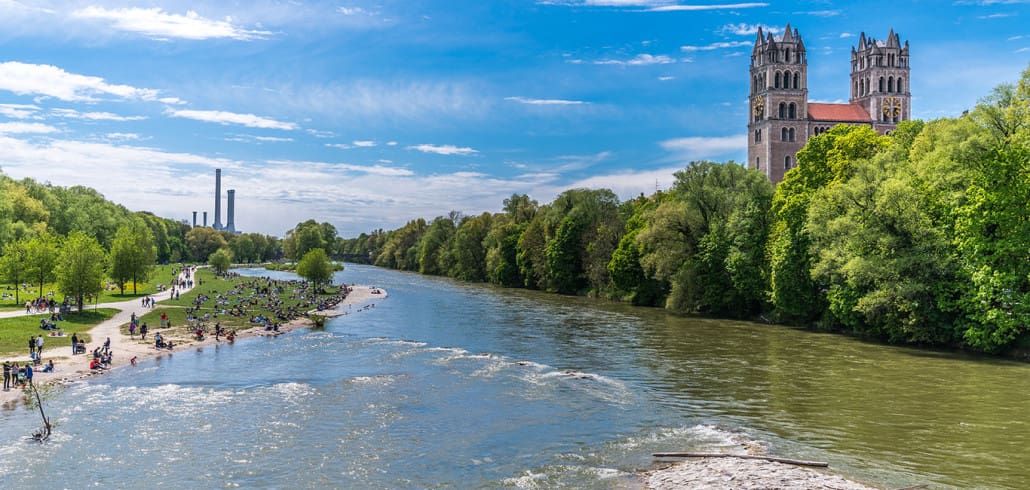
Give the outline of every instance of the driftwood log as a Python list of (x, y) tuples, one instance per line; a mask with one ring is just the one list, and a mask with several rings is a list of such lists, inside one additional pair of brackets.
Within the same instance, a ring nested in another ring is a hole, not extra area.
[(826, 462), (812, 461), (808, 461), (785, 458), (762, 456), (721, 453), (674, 452), (661, 452), (657, 453), (653, 453), (653, 457), (670, 458), (733, 458), (744, 459), (761, 460), (801, 466), (822, 467), (827, 467), (830, 465)]

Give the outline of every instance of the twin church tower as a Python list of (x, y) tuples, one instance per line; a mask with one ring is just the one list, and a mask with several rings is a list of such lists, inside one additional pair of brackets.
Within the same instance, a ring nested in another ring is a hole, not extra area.
[(881, 133), (893, 130), (898, 122), (911, 119), (909, 49), (907, 41), (902, 45), (897, 34), (891, 30), (885, 42), (869, 38), (863, 33), (851, 53), (851, 94), (848, 104), (820, 103), (808, 101), (806, 48), (800, 34), (788, 24), (782, 36), (765, 35), (759, 27), (752, 53), (750, 67), (748, 167), (760, 169), (774, 183), (781, 181), (785, 172), (796, 165), (796, 154), (810, 138), (828, 130), (836, 124), (868, 124)]

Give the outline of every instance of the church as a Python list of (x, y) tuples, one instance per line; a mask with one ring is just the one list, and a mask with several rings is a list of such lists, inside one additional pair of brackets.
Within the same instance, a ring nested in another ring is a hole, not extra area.
[(849, 103), (843, 104), (809, 102), (808, 97), (806, 48), (799, 32), (788, 24), (782, 36), (765, 35), (759, 27), (751, 56), (748, 127), (748, 168), (760, 169), (774, 184), (782, 181), (786, 171), (796, 166), (796, 154), (810, 138), (828, 130), (838, 124), (858, 124), (871, 126), (881, 134), (893, 130), (898, 122), (911, 119), (909, 49), (907, 40), (903, 46), (892, 29), (884, 41), (868, 38), (862, 33), (851, 53), (851, 87)]

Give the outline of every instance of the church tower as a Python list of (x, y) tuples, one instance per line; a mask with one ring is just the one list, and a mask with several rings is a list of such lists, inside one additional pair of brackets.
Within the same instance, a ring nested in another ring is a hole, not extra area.
[(857, 49), (853, 47), (851, 57), (851, 103), (860, 105), (867, 110), (873, 121), (873, 127), (882, 133), (893, 130), (898, 122), (907, 120), (911, 118), (910, 89), (909, 45), (907, 40), (902, 47), (898, 35), (891, 29), (886, 41), (878, 41), (872, 38), (867, 38), (863, 32), (859, 39)]
[(782, 36), (777, 39), (771, 34), (765, 35), (760, 27), (754, 43), (750, 66), (748, 157), (747, 167), (760, 169), (773, 182), (781, 181), (785, 172), (796, 165), (796, 152), (802, 148), (807, 139), (808, 123), (807, 55), (801, 35), (787, 24)]

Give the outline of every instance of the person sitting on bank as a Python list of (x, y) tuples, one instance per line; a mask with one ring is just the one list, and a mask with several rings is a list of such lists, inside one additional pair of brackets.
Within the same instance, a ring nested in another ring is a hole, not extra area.
[(155, 337), (155, 348), (163, 348), (165, 347), (165, 343), (163, 339), (163, 337), (160, 332), (158, 332)]
[(41, 370), (41, 372), (45, 373), (49, 373), (54, 371), (54, 363), (52, 359), (51, 358)]

